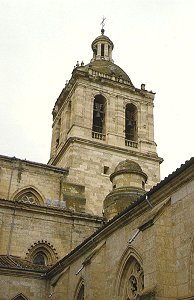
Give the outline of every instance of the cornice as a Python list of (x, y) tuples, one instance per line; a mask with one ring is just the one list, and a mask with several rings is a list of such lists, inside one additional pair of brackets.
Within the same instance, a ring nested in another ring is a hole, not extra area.
[(55, 107), (58, 106), (58, 110), (56, 114), (56, 116), (54, 116), (54, 123), (56, 118), (61, 112), (61, 109), (66, 99), (70, 97), (70, 94), (74, 91), (77, 84), (80, 78), (84, 79), (86, 83), (86, 87), (88, 83), (93, 83), (91, 82), (97, 83), (101, 85), (116, 88), (119, 90), (125, 91), (132, 94), (137, 95), (141, 97), (146, 98), (153, 101), (155, 94), (154, 92), (141, 89), (135, 87), (131, 85), (127, 81), (120, 78), (115, 78), (114, 76), (112, 77), (105, 74), (94, 71), (91, 69), (88, 70), (88, 72), (84, 71), (79, 68), (75, 68), (72, 73), (72, 77), (62, 90), (54, 105), (53, 112)]
[(31, 270), (27, 269), (13, 268), (12, 267), (8, 268), (7, 267), (5, 268), (1, 266), (0, 269), (0, 274), (2, 275), (11, 276), (9, 275), (20, 277), (34, 278), (39, 279), (44, 279), (44, 276), (46, 272), (44, 271)]
[(95, 148), (99, 148), (110, 151), (117, 152), (125, 154), (130, 154), (134, 156), (141, 157), (152, 161), (156, 161), (160, 163), (164, 160), (163, 159), (155, 155), (147, 154), (142, 153), (142, 152), (131, 150), (131, 147), (130, 150), (123, 148), (111, 145), (109, 145), (95, 141), (93, 141), (85, 139), (78, 137), (70, 137), (65, 143), (62, 147), (59, 152), (56, 156), (55, 158), (49, 160), (49, 163), (54, 164), (54, 165), (58, 163), (64, 153), (69, 146), (74, 143), (83, 144), (91, 147), (91, 146)]
[(65, 209), (56, 208), (47, 206), (41, 206), (29, 204), (25, 203), (25, 204), (20, 202), (2, 199), (0, 199), (0, 206), (4, 209), (10, 209), (23, 212), (36, 214), (47, 215), (58, 217), (67, 218), (75, 220), (76, 219), (85, 221), (94, 222), (100, 224), (102, 223), (103, 219), (102, 217), (95, 215), (91, 215), (87, 213), (83, 213), (75, 212)]
[[(4, 162), (24, 164), (24, 165), (33, 167), (46, 170), (56, 172), (54, 173), (59, 173), (64, 175), (68, 175), (68, 169), (66, 169), (58, 167), (51, 165), (35, 162), (30, 161), (26, 160), (23, 160), (15, 157), (11, 157), (0, 155), (0, 161), (4, 161)], [(21, 165), (20, 166), (21, 168)]]

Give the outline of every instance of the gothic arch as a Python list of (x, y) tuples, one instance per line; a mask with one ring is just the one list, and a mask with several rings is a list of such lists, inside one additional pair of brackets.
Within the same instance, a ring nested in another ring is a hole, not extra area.
[(142, 260), (141, 258), (135, 249), (131, 247), (128, 247), (125, 251), (121, 258), (118, 268), (115, 285), (115, 288), (116, 300), (134, 300), (139, 299), (140, 296), (143, 291), (144, 287), (144, 275), (142, 265)]
[(28, 186), (23, 188), (19, 190), (18, 190), (13, 194), (12, 199), (15, 201), (22, 203), (32, 204), (37, 205), (44, 205), (44, 198), (38, 190), (33, 186)]
[(77, 286), (76, 291), (74, 296), (74, 300), (84, 300), (84, 287), (85, 287), (83, 278), (81, 278)]
[(17, 295), (13, 298), (10, 300), (29, 300), (21, 293)]
[(53, 265), (58, 259), (58, 255), (54, 246), (49, 243), (49, 242), (42, 240), (35, 243), (29, 248), (27, 253), (26, 254), (26, 259), (33, 262), (33, 263), (43, 265)]

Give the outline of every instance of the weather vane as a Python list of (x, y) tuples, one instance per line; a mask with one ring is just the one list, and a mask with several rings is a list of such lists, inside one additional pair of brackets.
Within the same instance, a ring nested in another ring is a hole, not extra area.
[(103, 21), (99, 24), (102, 25), (102, 29), (104, 29), (105, 23), (106, 18), (103, 16), (102, 20)]

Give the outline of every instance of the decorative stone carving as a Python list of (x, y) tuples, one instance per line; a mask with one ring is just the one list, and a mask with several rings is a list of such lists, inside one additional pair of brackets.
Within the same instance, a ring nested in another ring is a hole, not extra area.
[(36, 205), (38, 204), (38, 200), (32, 192), (28, 192), (26, 193), (23, 195), (22, 195), (17, 199), (16, 200), (21, 203), (33, 204)]
[[(37, 262), (40, 261), (40, 255), (44, 261), (44, 264), (47, 265), (53, 265), (58, 259), (59, 258), (55, 248), (54, 247), (54, 246), (47, 241), (43, 240), (42, 240), (35, 243), (29, 248), (27, 253), (26, 254), (26, 259), (35, 263), (39, 263)], [(39, 257), (37, 257), (38, 255)]]
[(141, 295), (144, 288), (144, 277), (143, 270), (139, 264), (138, 262), (134, 261), (132, 266), (131, 269), (131, 273), (127, 283), (126, 292), (126, 300), (134, 300), (139, 299), (140, 295)]

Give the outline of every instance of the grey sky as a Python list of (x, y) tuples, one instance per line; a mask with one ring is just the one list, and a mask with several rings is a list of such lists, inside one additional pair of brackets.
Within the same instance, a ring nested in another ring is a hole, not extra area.
[(0, 0), (0, 99), (1, 103), (0, 116), (1, 139), (0, 154), (46, 163), (49, 159), (52, 117), (51, 113), (53, 106), (65, 83), (70, 77), (77, 60), (88, 63), (92, 57), (91, 43), (100, 33), (100, 24), (103, 14), (106, 18), (105, 33), (110, 37), (115, 46), (113, 53), (114, 62), (126, 71), (135, 86), (140, 87), (141, 83), (145, 83), (147, 89), (156, 92), (155, 105), (155, 139), (158, 145), (158, 154), (165, 159), (161, 167), (161, 177), (166, 176), (182, 163), (193, 155), (194, 145), (193, 133), (194, 125), (194, 91), (193, 87), (194, 75), (194, 0), (142, 0), (98, 1), (76, 0), (72, 1), (60, 0)]

